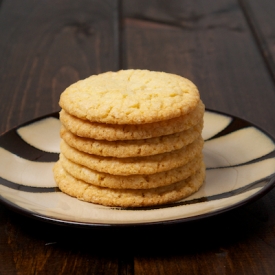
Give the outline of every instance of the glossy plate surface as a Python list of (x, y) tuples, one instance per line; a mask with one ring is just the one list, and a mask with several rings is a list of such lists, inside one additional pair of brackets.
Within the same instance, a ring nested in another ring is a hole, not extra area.
[(274, 139), (257, 127), (239, 118), (209, 110), (205, 111), (203, 136), (205, 143), (203, 152), (207, 169), (205, 182), (202, 188), (195, 194), (181, 201), (160, 207), (127, 209), (106, 207), (80, 201), (60, 192), (56, 186), (52, 173), (53, 164), (58, 158), (60, 140), (59, 135), (60, 124), (57, 113), (46, 116), (26, 123), (0, 136), (0, 201), (12, 209), (25, 215), (43, 220), (66, 225), (90, 227), (122, 226), (168, 224), (196, 220), (219, 214), (247, 203), (263, 195), (273, 188), (275, 179), (275, 144)]

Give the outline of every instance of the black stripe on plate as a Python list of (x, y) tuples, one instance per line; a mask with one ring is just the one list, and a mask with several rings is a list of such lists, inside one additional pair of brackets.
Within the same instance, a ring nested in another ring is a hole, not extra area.
[[(0, 137), (0, 147), (1, 147), (20, 157), (33, 161), (42, 162), (54, 162), (58, 160), (59, 154), (55, 153), (46, 152), (38, 149), (25, 142), (17, 133), (17, 129), (37, 121), (41, 120), (42, 119), (38, 119), (30, 122), (26, 124), (24, 124), (18, 127), (7, 132)], [(47, 116), (50, 117), (57, 117), (53, 115), (51, 116)], [(42, 118), (43, 119), (47, 117)]]
[(255, 127), (252, 124), (244, 120), (237, 118), (233, 118), (231, 122), (228, 126), (218, 133), (212, 137), (207, 140), (209, 140), (217, 138), (223, 136), (225, 136), (233, 132), (237, 131), (241, 129), (251, 127)]
[(20, 191), (32, 193), (48, 193), (57, 192), (61, 192), (59, 188), (57, 187), (48, 187), (50, 188), (44, 187), (34, 187), (21, 185), (4, 179), (0, 177), (0, 184), (9, 188)]
[(187, 201), (181, 201), (173, 203), (160, 206), (144, 207), (139, 207), (119, 208), (115, 208), (113, 209), (130, 210), (151, 210), (167, 208), (176, 207), (186, 205), (196, 204), (198, 203), (211, 201), (218, 200), (231, 197), (237, 195), (241, 194), (259, 187), (263, 187), (267, 185), (273, 178), (274, 181), (275, 174), (271, 175), (257, 181), (251, 183), (243, 187), (227, 192), (207, 197), (202, 197), (200, 198)]

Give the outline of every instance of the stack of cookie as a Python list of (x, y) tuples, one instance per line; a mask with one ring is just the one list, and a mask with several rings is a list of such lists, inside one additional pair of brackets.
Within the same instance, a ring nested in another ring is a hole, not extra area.
[(205, 168), (202, 155), (203, 141), (201, 134), (203, 126), (204, 105), (200, 99), (199, 93), (195, 85), (187, 79), (172, 74), (142, 70), (124, 70), (116, 72), (109, 72), (89, 77), (70, 86), (61, 94), (60, 101), (61, 110), (60, 119), (62, 124), (61, 135), (61, 151), (59, 160), (54, 167), (54, 177), (61, 191), (78, 199), (107, 206), (136, 207), (157, 205), (177, 201), (190, 195), (197, 191), (203, 183), (205, 176)]

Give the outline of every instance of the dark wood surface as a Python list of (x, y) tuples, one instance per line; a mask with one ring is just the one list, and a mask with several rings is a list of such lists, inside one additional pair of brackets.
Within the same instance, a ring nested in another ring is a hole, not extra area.
[[(160, 70), (179, 74), (189, 78), (197, 84), (206, 107), (241, 117), (255, 123), (275, 137), (274, 113), (275, 95), (275, 3), (270, 0), (221, 0), (217, 1), (159, 0), (77, 0), (42, 1), (28, 0), (1, 0), (0, 5), (0, 134), (15, 126), (34, 118), (59, 110), (58, 101), (61, 92), (70, 84), (89, 75), (106, 71), (133, 68)], [(106, 230), (70, 228), (45, 223), (22, 216), (0, 204), (0, 274), (183, 274), (274, 274), (275, 266), (275, 189), (260, 199), (241, 208), (219, 216), (193, 223), (144, 228), (111, 229)]]

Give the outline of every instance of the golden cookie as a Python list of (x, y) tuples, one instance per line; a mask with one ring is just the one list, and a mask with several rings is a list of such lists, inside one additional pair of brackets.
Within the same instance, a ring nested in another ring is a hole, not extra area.
[(149, 123), (166, 120), (185, 115), (194, 110), (200, 99), (199, 92), (197, 88), (190, 80), (174, 74), (144, 70), (122, 70), (117, 72), (108, 72), (93, 76), (77, 82), (68, 87), (61, 95), (59, 103), (61, 107), (68, 113), (81, 119), (96, 122), (112, 124), (140, 124)]
[(112, 174), (119, 175), (144, 174), (152, 174), (161, 172), (176, 168), (184, 165), (193, 159), (201, 153), (203, 146), (204, 140), (200, 137), (192, 143), (178, 150), (166, 153), (151, 156), (139, 157), (124, 158), (104, 157), (88, 154), (77, 150), (69, 146), (65, 141), (61, 140), (61, 151), (65, 156), (65, 157), (74, 162), (96, 171)]
[(107, 140), (111, 141), (118, 140), (130, 140), (145, 139), (167, 135), (179, 132), (184, 131), (202, 122), (205, 108), (204, 104), (200, 100), (195, 109), (191, 112), (185, 115), (174, 118), (168, 120), (144, 124), (133, 125), (131, 124), (109, 124), (93, 122), (90, 122), (87, 120), (80, 119), (67, 113), (65, 110), (61, 110), (60, 115), (60, 120), (67, 130), (78, 136), (83, 137), (91, 138), (101, 140)]
[(97, 186), (119, 189), (143, 189), (154, 188), (162, 186), (171, 184), (185, 179), (193, 174), (201, 167), (203, 158), (201, 154), (197, 157), (196, 157), (185, 165), (174, 169), (163, 172), (158, 173), (149, 175), (133, 175), (125, 176), (113, 175), (105, 173), (98, 172), (94, 170), (89, 169), (84, 166), (77, 164), (69, 160), (61, 153), (59, 161), (64, 169), (71, 175), (75, 178)]
[(198, 138), (201, 134), (203, 124), (201, 123), (187, 130), (182, 132), (164, 136), (148, 139), (135, 140), (119, 141), (106, 141), (98, 140), (87, 138), (79, 137), (73, 134), (67, 130), (63, 127), (60, 133), (62, 139), (69, 145), (77, 150), (91, 154), (110, 157), (120, 157), (118, 158), (145, 156), (154, 155), (180, 149), (185, 146), (191, 143)]
[(146, 189), (111, 189), (92, 185), (80, 180), (76, 179), (65, 171), (59, 161), (54, 165), (54, 176), (58, 186), (62, 192), (84, 201), (108, 206), (119, 207), (138, 207), (158, 205), (178, 201), (196, 192), (203, 184), (205, 176), (205, 167), (203, 164), (201, 167), (194, 175), (182, 181), (165, 186), (156, 188)]

